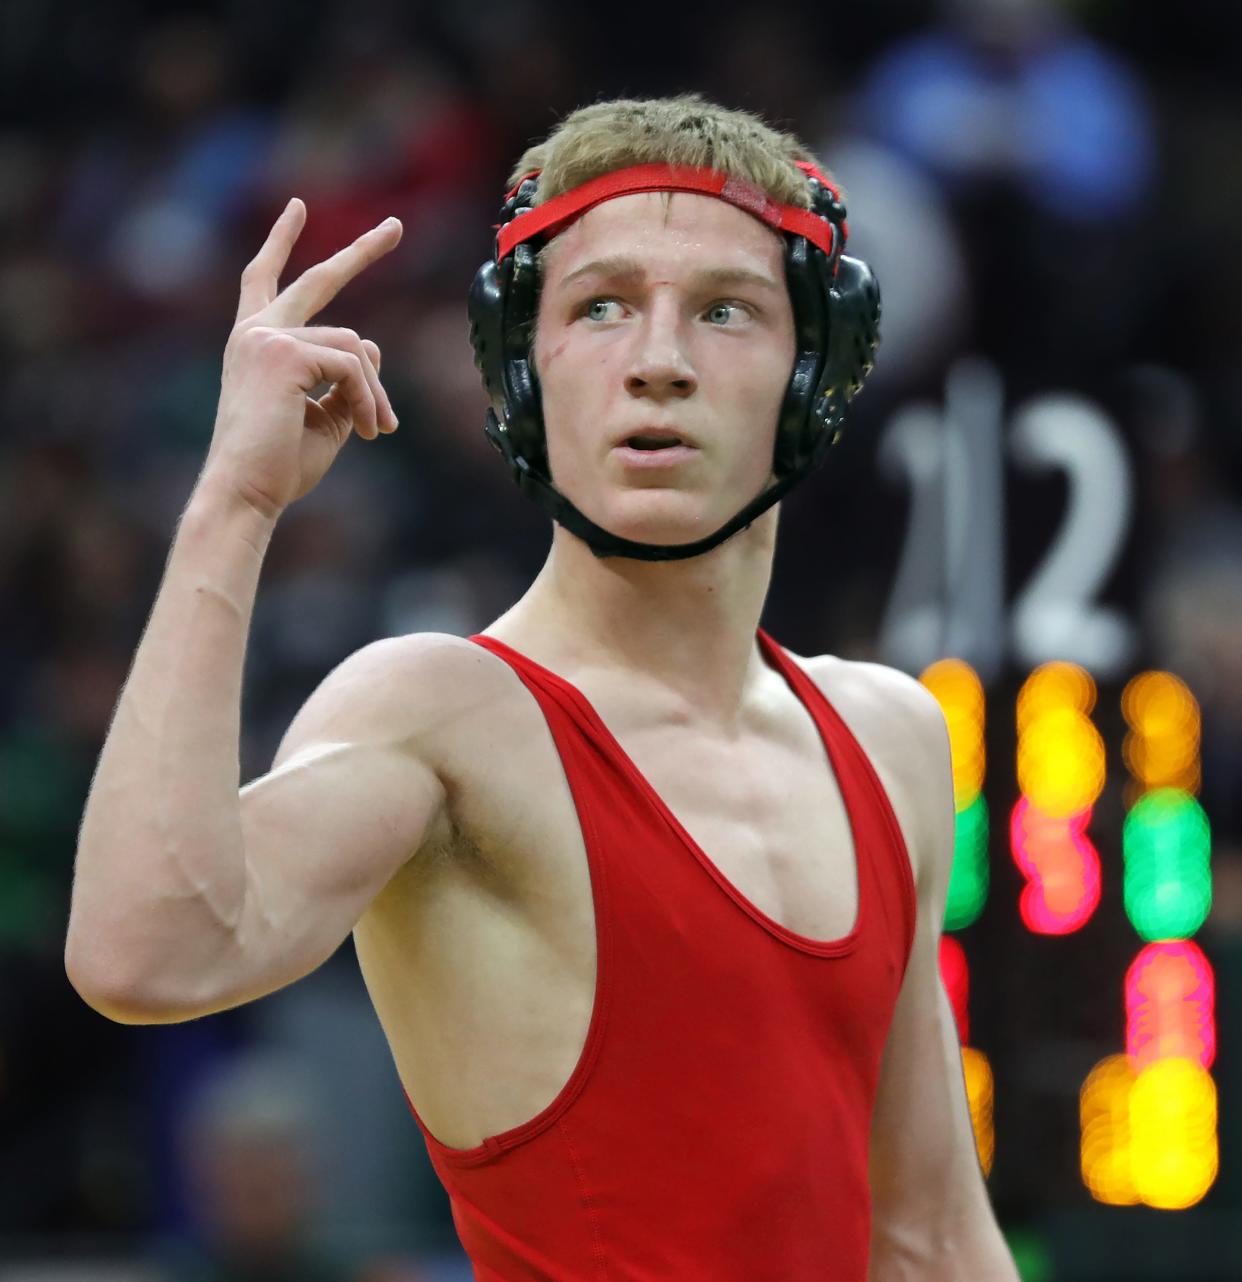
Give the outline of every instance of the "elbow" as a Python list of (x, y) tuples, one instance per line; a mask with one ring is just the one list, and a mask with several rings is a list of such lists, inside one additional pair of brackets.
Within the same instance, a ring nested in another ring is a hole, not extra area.
[(193, 1017), (194, 1012), (186, 1010), (169, 1000), (167, 994), (158, 995), (149, 981), (130, 973), (118, 959), (107, 956), (101, 948), (85, 946), (79, 936), (71, 931), (67, 938), (64, 954), (64, 968), (70, 985), (90, 1008), (112, 1022), (129, 1025), (144, 1025), (180, 1022)]

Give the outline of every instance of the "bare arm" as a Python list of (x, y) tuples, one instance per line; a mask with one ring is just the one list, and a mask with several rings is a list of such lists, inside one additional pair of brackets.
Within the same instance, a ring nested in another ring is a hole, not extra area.
[[(370, 647), (331, 677), (281, 749), (283, 757), (300, 756), (239, 797), (240, 694), (244, 653), (263, 555), (280, 511), (318, 482), (352, 431), (370, 440), (396, 426), (378, 378), (378, 349), (349, 332), (305, 325), (355, 274), (395, 244), (400, 229), (385, 224), (277, 293), (277, 279), (305, 217), (300, 203), (292, 201), (243, 277), (238, 321), (226, 349), (220, 408), (206, 465), (177, 532), (160, 590), (100, 757), (81, 826), (65, 958), (70, 980), (89, 1003), (115, 1019), (147, 1022), (186, 1018), (245, 1000), (304, 974), (340, 944), (364, 903), (417, 848), (438, 813), (437, 784), (408, 739), (359, 695), (357, 673), (378, 666)], [(355, 842), (343, 843), (338, 814), (351, 816)], [(390, 800), (400, 788), (411, 801), (398, 815)], [(306, 394), (323, 380), (334, 385), (319, 401)]]
[(913, 948), (884, 1053), (872, 1128), (871, 1165), (872, 1213), (871, 1282), (954, 1282), (961, 1278), (986, 1278), (990, 1282), (1018, 1282), (1018, 1274), (995, 1219), (976, 1152), (954, 1019), (939, 973), (938, 950), (953, 852), (953, 802), (948, 740), (941, 712), (931, 695), (911, 679), (890, 670), (872, 669), (872, 676), (883, 681), (888, 699), (900, 700), (909, 735), (907, 752), (914, 755), (912, 830), (906, 833), (918, 872), (918, 914)]

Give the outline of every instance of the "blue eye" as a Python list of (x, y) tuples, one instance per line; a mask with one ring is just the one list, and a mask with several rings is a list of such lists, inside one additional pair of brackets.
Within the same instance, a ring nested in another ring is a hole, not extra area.
[(736, 304), (721, 302), (712, 305), (706, 313), (712, 324), (722, 326), (727, 325), (731, 314), (736, 312), (740, 313), (744, 310)]
[(606, 309), (618, 306), (617, 301), (613, 299), (603, 298), (589, 300), (582, 313), (591, 320), (602, 321), (615, 318), (607, 313)]

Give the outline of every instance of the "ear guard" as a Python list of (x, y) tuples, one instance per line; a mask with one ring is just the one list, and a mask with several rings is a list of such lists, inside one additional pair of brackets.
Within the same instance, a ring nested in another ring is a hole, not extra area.
[[(706, 552), (746, 526), (825, 460), (832, 444), (839, 438), (846, 410), (873, 367), (879, 339), (880, 297), (878, 282), (865, 261), (841, 254), (848, 233), (844, 204), (828, 179), (808, 164), (800, 163), (811, 189), (811, 211), (776, 205), (766, 195), (714, 171), (651, 166), (613, 174), (535, 207), (535, 176), (527, 176), (508, 196), (501, 210), (496, 252), (478, 269), (469, 293), (470, 340), (491, 406), (486, 415), (485, 434), (506, 460), (518, 487), (559, 523), (584, 540), (598, 556), (622, 555), (645, 560), (683, 559)], [(716, 195), (763, 219), (785, 235), (786, 278), (795, 322), (796, 355), (777, 425), (773, 471), (776, 481), (712, 535), (686, 545), (657, 545), (620, 538), (597, 526), (555, 488), (550, 477), (538, 380), (531, 359), (540, 284), (535, 237), (554, 233), (598, 200), (635, 190), (691, 190)]]

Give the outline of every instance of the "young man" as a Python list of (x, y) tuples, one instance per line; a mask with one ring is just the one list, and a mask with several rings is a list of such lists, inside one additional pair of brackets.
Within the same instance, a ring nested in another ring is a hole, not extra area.
[[(293, 200), (244, 274), (213, 441), (100, 760), (82, 827), (65, 964), (78, 992), (106, 1016), (133, 1023), (186, 1020), (255, 999), (310, 972), (352, 932), (369, 991), (479, 1279), (884, 1282), (1015, 1279), (976, 1160), (953, 1021), (938, 978), (937, 947), (953, 844), (948, 741), (937, 705), (916, 681), (879, 666), (790, 656), (757, 628), (774, 557), (776, 507), (719, 537), (785, 467), (788, 399), (813, 325), (792, 226), (818, 241), (817, 272), (841, 263), (822, 176), (799, 145), (747, 115), (684, 100), (598, 104), (573, 115), (518, 168), (531, 178), (475, 295), (476, 346), (499, 413), (488, 431), (511, 455), (546, 445), (543, 497), (561, 495), (549, 560), (522, 600), (475, 639), (420, 634), (375, 642), (332, 671), (292, 723), (270, 773), (238, 792), (239, 701), (244, 648), (262, 557), (278, 515), (319, 480), (351, 430), (368, 440), (395, 429), (373, 342), (307, 322), (356, 274), (395, 245), (401, 230), (390, 220), (282, 290), (276, 284), (306, 214)], [(528, 325), (497, 283), (522, 242), (540, 277)], [(559, 197), (567, 212), (532, 240), (525, 229)], [(527, 356), (539, 394), (518, 405)], [(673, 177), (648, 183), (652, 162)]]

